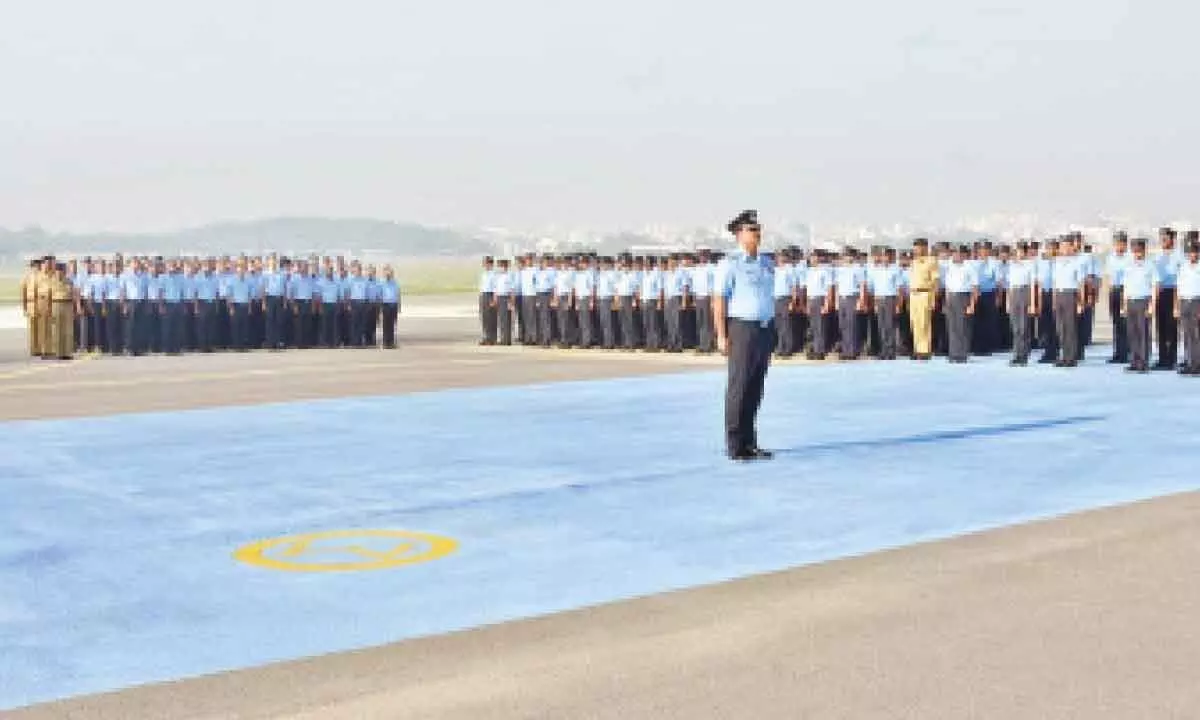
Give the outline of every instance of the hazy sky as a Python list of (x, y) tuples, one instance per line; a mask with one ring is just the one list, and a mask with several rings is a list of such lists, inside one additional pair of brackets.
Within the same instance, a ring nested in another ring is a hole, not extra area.
[(986, 2), (943, 0), (807, 2), (803, 0), (607, 0), (589, 3), (559, 0), (210, 0), (2, 1), (0, 11), (0, 227), (39, 223), (51, 229), (161, 230), (225, 219), (301, 214), (498, 225), (635, 226), (651, 222), (715, 224), (743, 207), (757, 207), (767, 216), (836, 221), (940, 220), (993, 211), (1089, 215), (1103, 211), (1173, 219), (1196, 210), (1200, 155), (1200, 4), (1185, 0)]

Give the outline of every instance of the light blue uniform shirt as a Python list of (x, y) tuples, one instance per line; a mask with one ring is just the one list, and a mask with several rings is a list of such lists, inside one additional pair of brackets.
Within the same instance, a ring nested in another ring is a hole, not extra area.
[(287, 287), (287, 295), (289, 299), (303, 301), (311, 301), (315, 290), (315, 278), (310, 275), (306, 275), (301, 273), (294, 273), (288, 278)]
[(1053, 290), (1058, 291), (1079, 290), (1086, 276), (1084, 267), (1077, 257), (1057, 257), (1053, 265)]
[(616, 284), (616, 291), (618, 296), (625, 297), (631, 297), (636, 293), (640, 283), (639, 273), (633, 270), (626, 270), (618, 273)]
[(666, 273), (666, 296), (680, 299), (690, 287), (690, 270), (686, 268), (681, 267)]
[(162, 275), (147, 275), (145, 283), (146, 293), (145, 299), (158, 302), (162, 296), (166, 277)]
[(197, 275), (194, 280), (194, 290), (195, 298), (200, 301), (214, 301), (217, 297), (219, 293), (219, 283), (218, 278), (214, 275), (208, 272)]
[(964, 261), (960, 263), (954, 262), (949, 263), (946, 270), (945, 289), (947, 293), (960, 293), (969, 292), (979, 284), (976, 268)]
[(512, 272), (497, 271), (494, 278), (494, 293), (501, 295), (510, 295), (514, 287), (514, 276)]
[(596, 290), (597, 297), (604, 298), (612, 298), (616, 293), (618, 274), (616, 270), (602, 270), (597, 277)]
[(341, 283), (339, 279), (335, 277), (325, 277), (323, 276), (316, 281), (316, 291), (320, 296), (320, 302), (323, 304), (334, 304), (338, 302), (342, 299), (342, 292)]
[(868, 270), (868, 289), (873, 295), (881, 297), (894, 297), (898, 295), (901, 284), (901, 269), (896, 265), (872, 265)]
[(1159, 267), (1150, 257), (1140, 261), (1130, 257), (1123, 270), (1123, 287), (1126, 298), (1131, 299), (1147, 299), (1151, 297), (1155, 285), (1160, 283)]
[(554, 291), (557, 271), (555, 268), (541, 268), (535, 274), (535, 289), (538, 294), (551, 293)]
[(262, 276), (263, 289), (266, 296), (270, 297), (281, 298), (286, 294), (287, 276), (282, 272), (277, 271), (273, 272), (267, 271)]
[(773, 297), (777, 299), (788, 298), (792, 296), (795, 285), (794, 265), (790, 264), (784, 264), (776, 266), (774, 274), (773, 291)]
[(698, 297), (709, 297), (712, 291), (713, 281), (714, 266), (710, 264), (705, 264), (691, 268), (691, 286), (693, 294)]
[(184, 279), (181, 274), (174, 273), (162, 276), (160, 285), (162, 292), (162, 298), (165, 302), (173, 304), (181, 302), (184, 298)]
[(398, 284), (395, 279), (382, 279), (377, 282), (378, 292), (378, 301), (384, 304), (396, 304), (399, 302), (400, 290)]
[(479, 292), (482, 294), (489, 293), (493, 293), (495, 289), (496, 273), (494, 270), (485, 270), (481, 272), (479, 280)]
[(1007, 281), (1006, 286), (1010, 288), (1029, 288), (1033, 283), (1035, 278), (1036, 268), (1036, 261), (1030, 260), (1017, 260), (1009, 263), (1007, 267)]
[(122, 284), (121, 277), (115, 274), (106, 274), (103, 281), (104, 285), (104, 299), (108, 301), (115, 301), (120, 299)]
[(352, 276), (347, 278), (346, 283), (346, 293), (349, 300), (354, 301), (364, 301), (368, 300), (369, 284), (367, 278), (360, 276)]
[(101, 302), (105, 299), (106, 281), (104, 275), (91, 275), (86, 282), (84, 290), (85, 296), (90, 300), (94, 302)]
[(948, 267), (951, 263), (950, 259), (944, 260), (939, 258), (938, 263), (939, 268), (938, 279), (938, 285), (939, 289), (946, 289), (945, 278)]
[(660, 295), (664, 289), (664, 283), (663, 272), (656, 268), (655, 269), (647, 270), (642, 273), (640, 292), (641, 297), (646, 300), (658, 300)]
[(722, 260), (718, 267), (713, 285), (727, 301), (725, 314), (730, 318), (767, 324), (772, 320), (774, 315), (774, 272), (770, 262), (761, 254), (753, 258), (740, 249)]
[(977, 277), (979, 289), (981, 293), (994, 292), (997, 287), (997, 271), (996, 264), (992, 258), (986, 258), (975, 262), (975, 270)]
[(803, 263), (792, 265), (793, 287), (802, 290), (806, 288), (807, 276), (809, 269), (807, 265)]
[(577, 296), (581, 298), (587, 298), (591, 297), (595, 288), (596, 280), (596, 276), (595, 272), (589, 269), (576, 271), (574, 279), (574, 289)]
[(138, 301), (147, 299), (147, 278), (140, 273), (126, 271), (121, 277), (121, 289), (124, 294), (124, 298), (129, 301)]
[(562, 270), (556, 272), (554, 279), (555, 283), (554, 290), (555, 294), (559, 296), (569, 296), (574, 288), (574, 272), (570, 270)]
[(236, 276), (235, 274), (220, 272), (216, 274), (218, 298), (229, 300), (230, 294), (230, 283)]
[(1177, 286), (1179, 271), (1183, 261), (1182, 255), (1176, 250), (1172, 250), (1170, 253), (1164, 253), (1160, 252), (1155, 259), (1158, 266), (1160, 281), (1160, 285), (1164, 288), (1173, 288)]
[(235, 275), (229, 281), (227, 285), (228, 298), (231, 303), (238, 304), (248, 304), (253, 296), (253, 282), (249, 276), (239, 278)]
[(1056, 258), (1039, 257), (1036, 261), (1035, 270), (1035, 277), (1040, 287), (1044, 292), (1053, 289), (1054, 269)]
[(1116, 288), (1121, 287), (1124, 283), (1124, 272), (1132, 257), (1129, 252), (1122, 254), (1110, 253), (1107, 257), (1105, 265), (1105, 273), (1111, 286)]
[(520, 283), (520, 294), (524, 296), (532, 296), (537, 294), (537, 287), (536, 283), (537, 275), (537, 268), (524, 268), (519, 271)]
[(1177, 293), (1179, 298), (1184, 299), (1195, 299), (1200, 298), (1200, 262), (1195, 263), (1185, 260), (1179, 268), (1177, 284)]
[(866, 280), (865, 268), (858, 265), (839, 265), (834, 268), (834, 280), (838, 297), (852, 297), (860, 294), (862, 285)]
[(824, 298), (833, 284), (834, 277), (833, 268), (827, 265), (819, 265), (808, 270), (805, 279), (805, 288), (809, 299), (818, 298)]
[(900, 287), (906, 290), (910, 287), (910, 269), (901, 266), (899, 269), (900, 275)]

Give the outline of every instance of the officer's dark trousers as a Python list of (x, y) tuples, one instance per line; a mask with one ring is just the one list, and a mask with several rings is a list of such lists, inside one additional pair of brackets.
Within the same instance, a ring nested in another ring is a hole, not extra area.
[(1038, 323), (1039, 343), (1043, 353), (1042, 362), (1049, 362), (1057, 359), (1060, 349), (1059, 333), (1055, 317), (1054, 292), (1050, 290), (1042, 290), (1041, 293)]
[(1066, 363), (1077, 363), (1080, 358), (1080, 339), (1078, 333), (1079, 326), (1077, 308), (1079, 296), (1079, 290), (1062, 290), (1053, 292), (1054, 302), (1054, 314), (1056, 331), (1061, 352), (1061, 360)]
[(1024, 362), (1028, 360), (1031, 351), (1032, 341), (1032, 319), (1029, 315), (1031, 297), (1029, 288), (1011, 288), (1009, 299), (1010, 304), (1009, 317), (1012, 336), (1012, 342), (1013, 360), (1020, 362)]
[(75, 350), (79, 352), (88, 348), (90, 329), (90, 319), (88, 314), (90, 305), (87, 300), (81, 300), (82, 312), (75, 313), (73, 318), (75, 327), (74, 332)]
[(103, 301), (91, 301), (89, 304), (90, 309), (88, 318), (90, 327), (87, 346), (89, 350), (99, 351), (104, 349), (106, 342), (106, 319), (103, 312)]
[(825, 298), (809, 298), (808, 303), (808, 316), (810, 325), (812, 329), (812, 346), (809, 354), (815, 358), (823, 358), (829, 352), (828, 323), (828, 316), (821, 313), (825, 302)]
[[(396, 327), (399, 307), (397, 303), (380, 303), (380, 310), (382, 329), (382, 343), (385, 348), (396, 348)], [(492, 329), (492, 342), (495, 342), (495, 325), (493, 322)]]
[(950, 360), (958, 360), (965, 361), (970, 353), (970, 324), (971, 318), (965, 313), (970, 303), (971, 294), (962, 292), (946, 292), (947, 355)]
[(762, 400), (765, 381), (775, 340), (773, 327), (769, 324), (764, 328), (760, 323), (729, 318), (728, 323), (728, 381), (725, 402), (726, 449), (731, 456), (758, 446), (755, 425), (755, 419)]
[(248, 350), (250, 346), (249, 329), (250, 308), (249, 304), (232, 302), (230, 306), (231, 313), (230, 320), (230, 348), (238, 351)]
[[(496, 310), (492, 305), (494, 294), (490, 292), (484, 292), (479, 294), (479, 315), (481, 327), (481, 341), (486, 344), (495, 344), (497, 335)], [(385, 319), (385, 346), (386, 344), (386, 317)]]
[(143, 321), (143, 325), (141, 329), (142, 341), (142, 349), (148, 352), (157, 353), (161, 351), (160, 345), (161, 337), (161, 305), (156, 301), (146, 300)]
[(145, 320), (147, 312), (146, 301), (141, 300), (127, 301), (128, 311), (124, 318), (125, 350), (134, 355), (142, 355), (146, 349), (143, 343)]
[(196, 349), (202, 352), (211, 352), (213, 348), (215, 326), (214, 305), (213, 301), (198, 300), (196, 304), (195, 319), (195, 327)]
[(536, 325), (536, 330), (533, 338), (544, 347), (551, 346), (555, 338), (554, 310), (551, 306), (551, 293), (539, 293), (534, 300), (535, 305), (533, 321)]
[(310, 332), (311, 322), (312, 304), (311, 300), (299, 300), (292, 300), (293, 344), (298, 348), (310, 348), (313, 343)]
[(1112, 324), (1113, 348), (1112, 359), (1123, 363), (1129, 361), (1129, 345), (1128, 324), (1125, 319), (1121, 317), (1122, 287), (1114, 287), (1109, 289), (1108, 307)]
[(559, 342), (562, 347), (568, 347), (574, 344), (575, 340), (575, 333), (573, 325), (573, 315), (570, 296), (559, 296), (557, 300), (557, 314), (559, 329)]
[(857, 299), (854, 295), (838, 298), (838, 314), (841, 349), (841, 357), (844, 359), (857, 357), (860, 349), (858, 335), (858, 316), (856, 308)]
[(365, 339), (366, 313), (366, 301), (356, 300), (350, 301), (350, 321), (349, 344), (352, 347), (363, 347)]
[(322, 303), (319, 315), (320, 333), (320, 343), (322, 347), (329, 348), (334, 348), (338, 346), (339, 338), (338, 320), (339, 310), (339, 306), (334, 303)]
[(662, 345), (661, 330), (659, 320), (661, 312), (657, 307), (658, 303), (654, 300), (642, 303), (642, 316), (644, 332), (644, 346), (646, 350), (659, 351)]
[(932, 318), (932, 324), (931, 337), (933, 354), (938, 355), (946, 355), (948, 351), (948, 336), (946, 302), (946, 294), (944, 290), (938, 290), (936, 303)]
[(981, 292), (977, 302), (972, 327), (972, 352), (981, 355), (991, 354), (998, 348), (996, 295), (994, 291), (989, 292)]
[(906, 305), (903, 309), (898, 309), (897, 314), (898, 336), (897, 340), (898, 346), (898, 355), (910, 356), (914, 353), (913, 342), (913, 335), (911, 321), (911, 317)]
[(579, 301), (576, 316), (578, 330), (579, 346), (585, 349), (592, 347), (595, 343), (595, 323), (594, 312), (590, 307), (590, 301), (585, 299)]
[(160, 329), (161, 333), (160, 344), (163, 353), (176, 354), (182, 352), (183, 306), (182, 302), (169, 302), (162, 305), (160, 319)]
[(112, 354), (120, 354), (123, 350), (123, 314), (120, 302), (115, 300), (106, 300), (104, 306), (106, 315), (105, 352)]
[(282, 346), (282, 339), (284, 332), (284, 305), (282, 297), (267, 296), (266, 300), (265, 335), (265, 348), (274, 350)]
[(1138, 369), (1148, 369), (1150, 356), (1151, 322), (1148, 316), (1149, 304), (1149, 298), (1137, 299), (1130, 298), (1127, 304), (1126, 315), (1123, 319), (1126, 326), (1126, 332), (1130, 357), (1129, 362), (1131, 367)]
[(783, 357), (791, 356), (795, 351), (795, 343), (794, 330), (791, 320), (791, 297), (775, 297), (774, 302), (774, 320), (776, 331), (776, 340), (774, 352)]
[(1194, 372), (1200, 372), (1200, 298), (1181, 299), (1180, 327), (1184, 338), (1184, 353), (1183, 364), (1185, 369)]
[(670, 352), (682, 352), (683, 346), (682, 299), (677, 297), (671, 297), (666, 300), (665, 318), (667, 327), (666, 350)]
[(636, 311), (633, 296), (622, 296), (619, 300), (619, 315), (621, 326), (621, 335), (622, 347), (626, 349), (635, 349), (639, 344), (639, 337)]
[(514, 304), (514, 300), (511, 295), (502, 296), (497, 299), (497, 320), (498, 342), (502, 345), (512, 345), (512, 328)]
[(539, 333), (537, 319), (537, 296), (521, 296), (521, 323), (521, 342), (527, 344), (535, 344), (539, 339)]
[(878, 356), (882, 359), (894, 359), (897, 353), (896, 340), (897, 298), (893, 296), (884, 296), (875, 298), (875, 314), (879, 336)]
[(600, 329), (600, 346), (605, 349), (612, 349), (616, 347), (616, 314), (613, 309), (611, 297), (600, 297), (597, 301), (597, 312)]
[(1174, 367), (1178, 359), (1178, 327), (1177, 322), (1173, 315), (1173, 311), (1176, 294), (1176, 288), (1160, 288), (1157, 297), (1155, 321), (1155, 330), (1157, 339), (1158, 355), (1157, 365), (1163, 367)]
[(715, 349), (714, 338), (714, 328), (711, 297), (696, 297), (695, 302), (695, 312), (697, 332), (697, 349), (703, 352), (711, 352)]

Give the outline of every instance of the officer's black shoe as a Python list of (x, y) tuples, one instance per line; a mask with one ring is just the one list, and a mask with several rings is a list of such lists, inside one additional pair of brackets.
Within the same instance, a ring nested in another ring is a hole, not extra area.
[(1057, 364), (1058, 361), (1052, 358), (1048, 357), (1043, 357), (1038, 360), (1038, 364)]
[(1148, 369), (1142, 365), (1131, 365), (1124, 369), (1126, 372), (1142, 374), (1147, 373)]
[(755, 459), (773, 459), (773, 452), (757, 447), (747, 450)]
[(1156, 371), (1165, 371), (1174, 369), (1169, 364), (1157, 363), (1150, 368)]
[(1113, 357), (1106, 360), (1106, 364), (1121, 364), (1125, 361), (1117, 357)]

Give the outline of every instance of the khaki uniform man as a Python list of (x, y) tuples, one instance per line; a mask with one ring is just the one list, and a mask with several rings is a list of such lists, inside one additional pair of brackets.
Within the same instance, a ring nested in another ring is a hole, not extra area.
[(927, 240), (917, 239), (914, 243), (914, 256), (910, 273), (909, 310), (912, 333), (914, 358), (920, 360), (929, 360), (932, 355), (932, 320), (935, 297), (938, 287), (939, 268), (937, 259), (929, 255)]
[(34, 260), (30, 262), (28, 271), (22, 279), (20, 286), (20, 291), (23, 312), (27, 322), (27, 338), (29, 355), (35, 357), (40, 356), (41, 352), (40, 324), (37, 313), (38, 284), (41, 276), (40, 260)]
[(65, 266), (59, 265), (50, 284), (51, 304), (51, 325), (50, 340), (48, 344), (48, 356), (66, 360), (72, 359), (75, 348), (75, 329), (74, 318), (75, 294), (74, 288), (66, 276)]
[(53, 313), (53, 283), (55, 279), (55, 265), (52, 258), (45, 258), (42, 263), (42, 270), (37, 279), (36, 307), (38, 330), (38, 338), (37, 355), (41, 357), (53, 357), (52, 339)]

